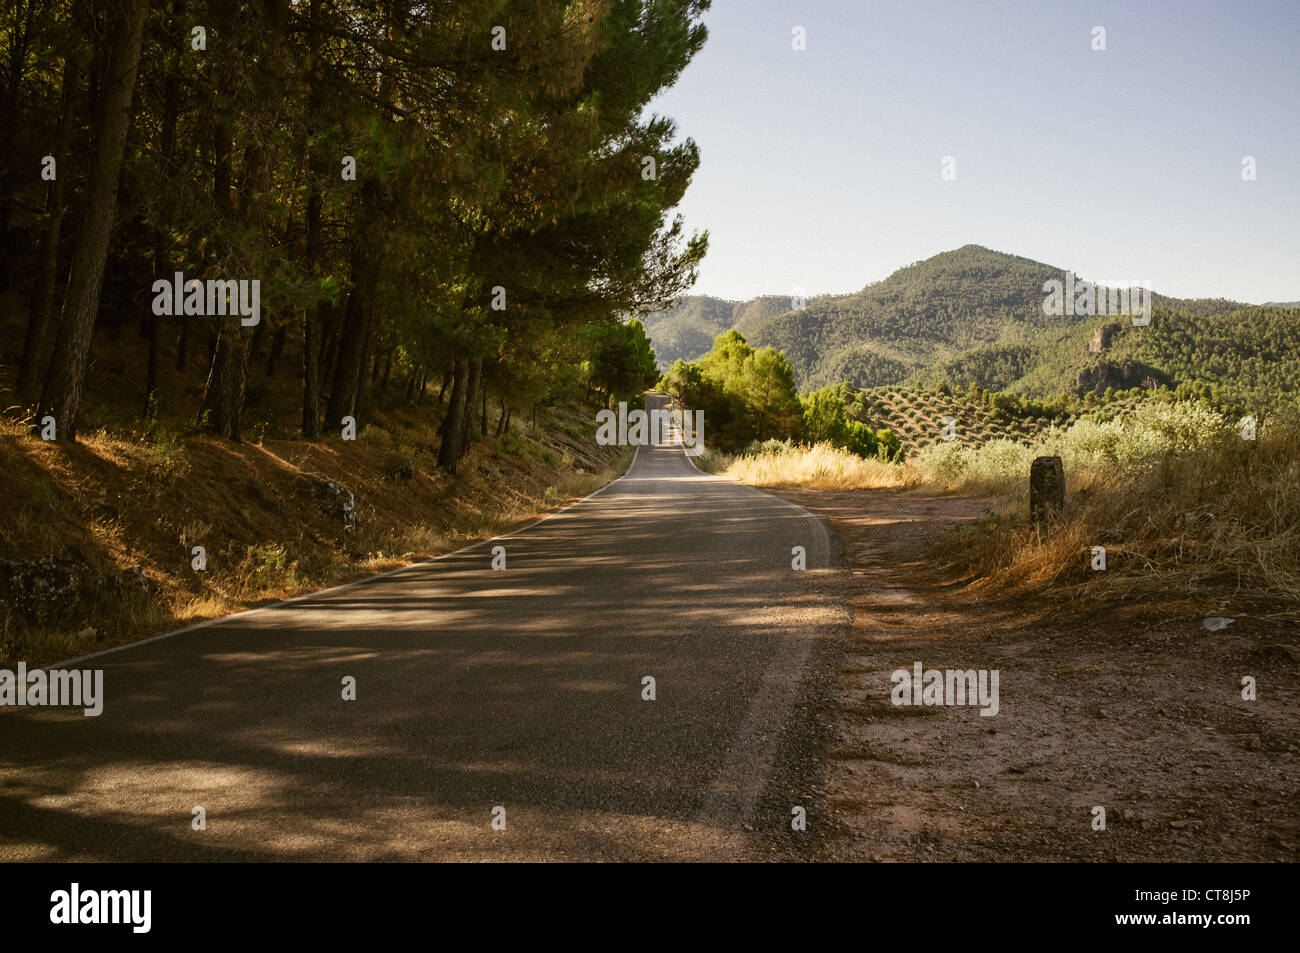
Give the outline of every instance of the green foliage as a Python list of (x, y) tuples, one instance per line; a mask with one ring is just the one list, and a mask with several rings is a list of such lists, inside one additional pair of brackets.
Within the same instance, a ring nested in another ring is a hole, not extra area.
[(903, 458), (903, 451), (900, 438), (893, 430), (882, 428), (875, 431), (877, 446), (877, 454), (883, 461), (896, 462)]
[(893, 460), (898, 454), (897, 437), (883, 429), (880, 434), (887, 435), (883, 444), (880, 436), (864, 423), (849, 418), (845, 397), (853, 392), (845, 384), (816, 391), (802, 399), (802, 438), (810, 444), (826, 442), (864, 457), (879, 457)]
[(754, 440), (792, 437), (799, 429), (801, 408), (794, 384), (793, 370), (783, 356), (771, 348), (753, 350), (738, 332), (731, 330), (717, 337), (712, 350), (697, 363), (675, 362), (662, 381), (663, 386), (690, 408), (704, 411), (709, 442), (727, 448), (738, 448)]
[[(254, 333), (225, 320), (210, 372), (203, 374), (201, 345), (191, 338), (181, 373), (209, 381), (195, 425), (237, 439), (245, 402), (268, 418), (299, 420), (313, 437), (322, 414), (332, 428), (345, 413), (366, 417), (379, 366), (396, 366), (413, 385), (455, 367), (456, 420), (442, 432), (461, 445), (483, 390), (511, 410), (593, 387), (607, 395), (636, 393), (654, 379), (656, 364), (643, 328), (627, 318), (660, 308), (689, 289), (707, 247), (707, 234), (692, 234), (674, 213), (699, 165), (698, 149), (669, 119), (647, 108), (703, 47), (708, 0), (599, 0), (591, 3), (503, 0), (407, 4), (368, 0), (249, 4), (196, 0), (141, 5), (147, 12), (99, 323), (111, 333), (136, 320), (151, 279), (180, 269), (189, 277), (254, 276), (260, 281), (262, 322)], [(0, 127), (20, 134), (11, 152), (16, 168), (34, 168), (55, 142), (64, 110), (70, 131), (59, 170), (83, 170), (59, 202), (62, 211), (78, 208), (108, 68), (114, 4), (29, 3), (22, 43), (13, 48), (13, 87), (0, 104)], [(6, 198), (6, 276), (35, 273), (50, 185), (28, 175)], [(273, 341), (279, 368), (303, 368), (303, 413), (285, 415), (258, 372)], [(150, 406), (192, 420), (195, 408), (164, 405), (192, 388), (152, 381)], [(152, 367), (166, 378), (178, 364), (157, 349), (177, 338), (171, 326), (152, 339)], [(212, 53), (190, 51), (186, 24), (205, 24)], [(70, 251), (90, 228), (65, 213), (62, 242)], [(64, 286), (68, 255), (48, 289)], [(644, 158), (655, 160), (655, 175), (642, 177)], [(498, 25), (506, 29), (506, 44), (492, 43)]]
[(1061, 456), (1067, 475), (1086, 472), (1133, 474), (1155, 465), (1170, 455), (1185, 454), (1215, 445), (1235, 432), (1230, 420), (1198, 402), (1146, 400), (1125, 415), (1105, 420), (1084, 417), (1066, 429), (1049, 429), (1032, 442), (997, 438), (972, 447), (956, 442), (937, 442), (922, 449), (912, 462), (932, 481), (940, 483), (961, 482), (1015, 492), (1024, 485), (1033, 458), (1044, 454)]

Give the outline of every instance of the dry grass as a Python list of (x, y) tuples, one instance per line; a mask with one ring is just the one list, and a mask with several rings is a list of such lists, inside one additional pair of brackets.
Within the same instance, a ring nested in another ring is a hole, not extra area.
[[(243, 443), (235, 444), (196, 433), (191, 419), (206, 386), (206, 363), (191, 360), (187, 371), (164, 374), (158, 422), (139, 421), (147, 341), (134, 334), (98, 333), (94, 345), (96, 371), (87, 377), (79, 444), (44, 442), (31, 433), (32, 416), (12, 394), (16, 367), (0, 360), (0, 588), (0, 666), (19, 657), (34, 664), (62, 659), (441, 554), (533, 519), (595, 489), (625, 469), (632, 454), (595, 445), (592, 408), (562, 405), (541, 413), (535, 433), (521, 417), (500, 437), (477, 434), (455, 478), (437, 469), (438, 423), (444, 414), (436, 387), (409, 405), (401, 372), (371, 387), (374, 408), (355, 441), (342, 442), (335, 433), (309, 442), (296, 436), (301, 414), (300, 350), (291, 334), (277, 372), (250, 370)], [(26, 299), (11, 294), (0, 298), (0, 332), (20, 342), (29, 315)], [(355, 495), (355, 526), (328, 509), (314, 492), (327, 479)], [(191, 550), (198, 544), (206, 549), (207, 571), (193, 570)]]
[[(1088, 473), (1090, 485), (1073, 493), (1065, 515), (1042, 529), (1030, 525), (1020, 507), (1012, 515), (989, 520), (972, 532), (958, 535), (951, 558), (976, 578), (971, 588), (980, 594), (1014, 596), (1050, 592), (1067, 614), (1092, 612), (1103, 606), (1158, 609), (1172, 613), (1198, 612), (1205, 616), (1239, 615), (1276, 621), (1300, 622), (1300, 419), (1285, 415), (1262, 427), (1253, 443), (1229, 432), (1192, 451), (1162, 453), (1139, 468)], [(1106, 570), (1092, 570), (1092, 548), (1105, 548)]]
[[(1064, 431), (1052, 431), (1037, 445), (998, 439), (975, 448), (936, 443), (898, 465), (863, 459), (830, 446), (775, 448), (736, 457), (708, 452), (703, 467), (751, 485), (829, 490), (880, 489), (939, 491), (1001, 499), (1003, 513), (955, 534), (948, 557), (980, 597), (1050, 597), (1052, 612), (1081, 616), (1105, 607), (1121, 607), (1136, 614), (1201, 612), (1204, 616), (1245, 616), (1278, 621), (1300, 621), (1300, 415), (1285, 411), (1260, 422), (1255, 441), (1244, 440), (1235, 425), (1198, 406), (1154, 405), (1111, 423), (1083, 421)], [(1063, 456), (1070, 496), (1065, 514), (1045, 528), (1033, 527), (1026, 518), (1029, 462), (1044, 452)], [(1092, 550), (1105, 548), (1107, 569), (1092, 570)]]
[[(38, 560), (69, 558), (101, 581), (53, 602), (33, 597), (30, 607), (0, 600), (0, 663), (21, 658), (31, 663), (50, 662), (438, 555), (525, 523), (594, 490), (626, 469), (631, 454), (591, 456), (579, 470), (559, 428), (544, 428), (534, 437), (521, 429), (502, 441), (476, 441), (457, 478), (438, 472), (432, 458), (435, 415), (397, 412), (362, 432), (355, 443), (277, 439), (235, 445), (203, 436), (98, 431), (71, 447), (44, 443), (12, 419), (0, 417), (0, 466), (10, 517), (0, 522), (0, 561), (37, 581), (44, 571)], [(358, 523), (352, 530), (316, 506), (310, 487), (322, 475), (355, 492)], [(400, 459), (415, 462), (414, 478), (395, 481), (389, 474)], [(194, 545), (205, 546), (208, 570), (196, 573), (190, 565)], [(558, 427), (586, 418), (579, 410), (556, 411)], [(127, 587), (102, 586), (125, 578)]]
[(831, 490), (900, 488), (916, 486), (922, 482), (923, 474), (914, 467), (887, 463), (874, 459), (866, 459), (826, 443), (789, 450), (765, 450), (754, 455), (732, 456), (708, 449), (700, 459), (701, 468), (754, 486), (798, 486), (811, 489)]

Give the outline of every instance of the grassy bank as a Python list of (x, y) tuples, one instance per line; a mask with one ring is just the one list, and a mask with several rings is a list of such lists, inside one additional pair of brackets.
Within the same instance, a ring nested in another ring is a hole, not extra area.
[[(73, 446), (43, 442), (14, 420), (0, 418), (0, 470), (9, 505), (0, 529), (0, 662), (51, 662), (426, 558), (501, 532), (593, 491), (625, 470), (631, 456), (595, 446), (589, 414), (575, 407), (545, 413), (535, 433), (518, 423), (501, 439), (478, 438), (454, 478), (434, 466), (438, 436), (428, 413), (401, 409), (384, 412), (353, 441), (264, 438), (241, 444), (165, 429), (98, 431)], [(207, 567), (195, 569), (195, 547), (202, 547)]]

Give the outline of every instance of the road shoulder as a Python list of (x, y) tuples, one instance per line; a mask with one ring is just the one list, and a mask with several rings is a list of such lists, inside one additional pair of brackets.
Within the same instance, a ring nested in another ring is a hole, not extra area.
[[(828, 519), (845, 548), (850, 569), (840, 577), (853, 616), (831, 687), (806, 695), (805, 744), (827, 751), (820, 771), (804, 765), (821, 797), (799, 856), (825, 860), (974, 860), (1147, 861), (1297, 860), (1297, 721), (1297, 664), (1264, 633), (1242, 626), (1209, 633), (1194, 619), (1143, 627), (1099, 617), (1084, 624), (1055, 624), (1015, 606), (976, 602), (937, 564), (936, 545), (952, 526), (978, 519), (988, 501), (879, 491), (780, 491), (780, 495)], [(1001, 708), (994, 717), (972, 706), (898, 706), (891, 702), (891, 673), (920, 661), (925, 669), (999, 671)], [(1253, 703), (1239, 697), (1243, 674), (1267, 687)], [(1097, 806), (1105, 809), (1106, 830), (1095, 829)], [(764, 820), (775, 823), (774, 805)]]

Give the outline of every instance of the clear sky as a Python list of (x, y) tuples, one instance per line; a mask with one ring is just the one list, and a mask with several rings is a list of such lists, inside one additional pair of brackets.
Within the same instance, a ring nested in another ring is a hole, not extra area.
[[(680, 209), (692, 229), (709, 229), (712, 245), (694, 292), (738, 299), (802, 287), (811, 294), (855, 291), (906, 264), (971, 242), (1074, 270), (1086, 279), (1151, 280), (1156, 291), (1180, 297), (1225, 297), (1254, 302), (1300, 299), (1300, 0), (1121, 0), (1117, 2), (1057, 2), (1050, 0), (715, 0), (706, 21), (711, 38), (677, 83), (651, 106), (701, 146), (701, 166)], [(1242, 159), (1254, 156), (1257, 180), (1242, 181)], [(791, 49), (795, 26), (806, 29), (806, 51)], [(1105, 52), (1092, 50), (1094, 26), (1105, 27)], [(940, 178), (944, 156), (955, 159), (955, 181)]]

